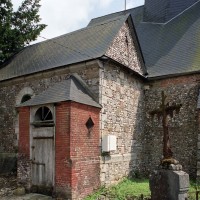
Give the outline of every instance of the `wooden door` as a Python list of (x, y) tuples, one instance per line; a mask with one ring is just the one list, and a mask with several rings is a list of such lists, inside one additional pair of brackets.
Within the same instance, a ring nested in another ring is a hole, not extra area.
[(42, 187), (46, 187), (48, 188), (53, 187), (54, 179), (54, 165), (55, 161), (54, 154), (54, 128), (52, 127), (42, 127), (38, 128), (38, 127), (32, 129), (32, 147), (31, 145), (32, 153), (32, 185), (35, 186)]

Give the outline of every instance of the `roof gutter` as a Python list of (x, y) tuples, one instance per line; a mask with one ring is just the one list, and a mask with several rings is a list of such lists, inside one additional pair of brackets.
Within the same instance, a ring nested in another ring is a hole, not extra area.
[(196, 70), (198, 71), (186, 72), (181, 72), (183, 73), (170, 74), (166, 75), (151, 77), (147, 77), (148, 82), (149, 81), (160, 80), (168, 78), (172, 78), (176, 77), (189, 75), (200, 74), (200, 70)]

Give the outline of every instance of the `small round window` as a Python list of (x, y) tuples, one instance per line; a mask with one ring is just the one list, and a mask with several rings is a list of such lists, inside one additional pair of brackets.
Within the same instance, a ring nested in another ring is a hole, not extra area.
[(35, 116), (35, 121), (43, 121), (41, 122), (49, 121), (53, 120), (53, 116), (51, 111), (48, 107), (44, 106), (42, 107), (41, 107), (36, 111)]

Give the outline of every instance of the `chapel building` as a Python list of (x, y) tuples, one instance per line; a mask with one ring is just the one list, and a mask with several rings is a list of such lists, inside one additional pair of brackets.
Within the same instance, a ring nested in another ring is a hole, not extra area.
[(184, 170), (193, 178), (198, 178), (200, 174), (200, 135), (199, 131), (200, 115), (200, 99), (199, 95), (200, 79), (200, 0), (146, 0), (145, 5), (128, 10), (92, 19), (87, 27), (49, 40), (26, 47), (12, 57), (0, 67), (0, 156), (4, 161), (0, 166), (1, 172), (6, 172), (12, 164), (17, 158), (17, 165), (18, 183), (25, 187), (27, 191), (50, 194), (71, 199), (81, 199), (102, 185), (110, 185), (116, 183), (126, 176), (133, 176), (139, 174), (147, 175), (159, 165), (162, 157), (162, 145), (163, 129), (160, 117), (152, 117), (151, 112), (159, 107), (161, 103), (161, 94), (163, 90), (170, 105), (181, 104), (180, 111), (172, 113), (168, 120), (171, 148), (175, 157), (182, 165)]

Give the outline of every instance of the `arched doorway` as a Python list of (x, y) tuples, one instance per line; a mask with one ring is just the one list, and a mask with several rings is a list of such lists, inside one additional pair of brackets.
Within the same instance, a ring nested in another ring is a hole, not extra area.
[(35, 192), (48, 194), (52, 192), (53, 184), (54, 186), (54, 172), (55, 158), (54, 153), (55, 155), (54, 138), (54, 109), (53, 105), (46, 105), (44, 106), (37, 106), (31, 108), (31, 115), (30, 138), (30, 150), (31, 156), (32, 182), (32, 187)]

